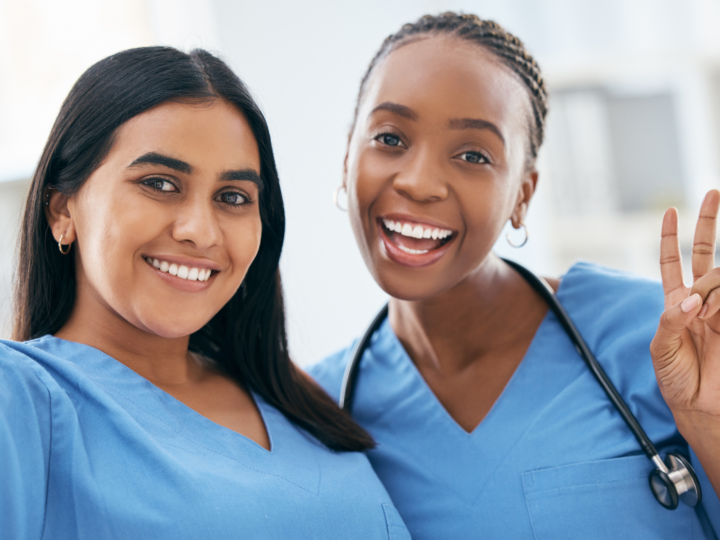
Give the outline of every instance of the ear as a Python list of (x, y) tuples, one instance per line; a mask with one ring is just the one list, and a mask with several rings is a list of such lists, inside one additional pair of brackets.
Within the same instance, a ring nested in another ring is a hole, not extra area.
[(54, 238), (59, 242), (61, 236), (63, 236), (63, 245), (72, 244), (76, 239), (76, 233), (73, 219), (71, 213), (71, 198), (53, 189), (46, 188), (43, 195), (44, 209), (46, 218), (49, 224)]
[(349, 148), (346, 152), (343, 164), (342, 185), (344, 187), (347, 189), (347, 185), (348, 163), (348, 158)]
[(530, 201), (535, 191), (539, 175), (537, 170), (533, 169), (525, 174), (517, 194), (517, 197), (511, 218), (513, 227), (517, 229), (524, 223)]
[(349, 156), (350, 146), (354, 129), (354, 125), (348, 135), (346, 151), (343, 163), (342, 186), (347, 189), (348, 162)]

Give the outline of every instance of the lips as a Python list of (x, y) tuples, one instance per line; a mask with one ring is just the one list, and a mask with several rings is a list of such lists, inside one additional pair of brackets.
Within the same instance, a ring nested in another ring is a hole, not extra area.
[(209, 288), (221, 270), (221, 266), (212, 261), (185, 257), (160, 255), (156, 257), (149, 255), (143, 255), (144, 261), (156, 276), (169, 285), (184, 292), (199, 292)]
[(180, 265), (175, 263), (154, 258), (146, 257), (147, 262), (164, 273), (168, 273), (179, 278), (191, 281), (206, 281), (211, 277), (212, 270), (204, 267), (200, 268), (192, 266)]
[(442, 257), (447, 250), (447, 246), (453, 241), (456, 235), (452, 230), (428, 224), (402, 219), (380, 218), (378, 222), (379, 235), (389, 258), (395, 262), (405, 266), (420, 267), (430, 265)]

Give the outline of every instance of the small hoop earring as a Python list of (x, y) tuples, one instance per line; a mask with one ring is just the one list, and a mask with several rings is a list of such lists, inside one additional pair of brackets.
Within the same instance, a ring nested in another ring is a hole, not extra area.
[(65, 235), (63, 233), (58, 241), (58, 247), (61, 254), (66, 255), (70, 252), (72, 245), (72, 243), (67, 245), (67, 251), (63, 250), (63, 246), (62, 241), (63, 240)]
[(510, 234), (508, 233), (506, 234), (506, 238), (509, 245), (515, 248), (520, 248), (524, 246), (527, 242), (529, 238), (529, 232), (527, 227), (521, 220), (520, 224), (523, 229), (524, 229), (525, 237), (521, 244), (517, 244), (513, 243), (513, 242), (510, 238)]
[(337, 188), (336, 189), (333, 194), (333, 202), (336, 207), (340, 210), (344, 212), (347, 212), (347, 207), (345, 208), (341, 207), (339, 203), (339, 194), (341, 190), (345, 190), (347, 195), (347, 193), (346, 189), (344, 185), (342, 185)]

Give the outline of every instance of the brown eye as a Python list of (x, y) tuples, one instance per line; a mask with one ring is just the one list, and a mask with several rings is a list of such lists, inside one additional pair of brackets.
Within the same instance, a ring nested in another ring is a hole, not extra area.
[(238, 206), (249, 202), (247, 197), (242, 194), (238, 192), (229, 191), (227, 192), (223, 192), (219, 197), (221, 202), (233, 206)]
[(400, 138), (398, 136), (388, 133), (384, 133), (386, 134), (381, 134), (376, 137), (376, 140), (387, 146), (394, 146), (392, 147), (400, 146), (401, 142)]
[(477, 152), (465, 152), (460, 154), (459, 158), (470, 163), (480, 164), (482, 163), (486, 163), (489, 161), (483, 155)]
[(165, 179), (159, 178), (150, 178), (143, 180), (143, 186), (144, 185), (158, 191), (167, 192), (172, 192), (177, 191), (175, 185), (171, 182)]

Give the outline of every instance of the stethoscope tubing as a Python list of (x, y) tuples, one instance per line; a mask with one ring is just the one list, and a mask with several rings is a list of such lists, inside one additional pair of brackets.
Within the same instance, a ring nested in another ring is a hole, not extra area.
[[(564, 308), (557, 299), (553, 291), (546, 282), (516, 262), (502, 259), (523, 277), (546, 302), (557, 318), (579, 354), (586, 364), (639, 443), (645, 454), (651, 459), (658, 454), (653, 444), (589, 348)], [(352, 405), (362, 354), (367, 349), (373, 336), (388, 316), (388, 303), (380, 311), (372, 322), (363, 336), (356, 344), (351, 353), (352, 361), (346, 366), (341, 387), (339, 406), (349, 412)]]
[(580, 356), (585, 362), (592, 373), (637, 440), (645, 454), (652, 460), (658, 455), (656, 448), (611, 381), (593, 354), (582, 336), (548, 284), (536, 275), (514, 261), (502, 259), (519, 273), (547, 303), (566, 332)]
[[(651, 488), (658, 502), (669, 509), (675, 509), (680, 498), (692, 507), (702, 500), (702, 490), (690, 463), (680, 455), (671, 453), (666, 458), (667, 464), (660, 457), (655, 447), (591, 351), (581, 334), (547, 282), (519, 264), (511, 260), (501, 259), (523, 277), (526, 281), (547, 303), (576, 349), (607, 396), (639, 443), (643, 451), (656, 467), (649, 477)], [(339, 406), (347, 412), (351, 412), (361, 362), (364, 352), (369, 346), (373, 336), (388, 316), (389, 304), (386, 304), (376, 316), (361, 339), (356, 343), (351, 352), (342, 379), (339, 401)]]

